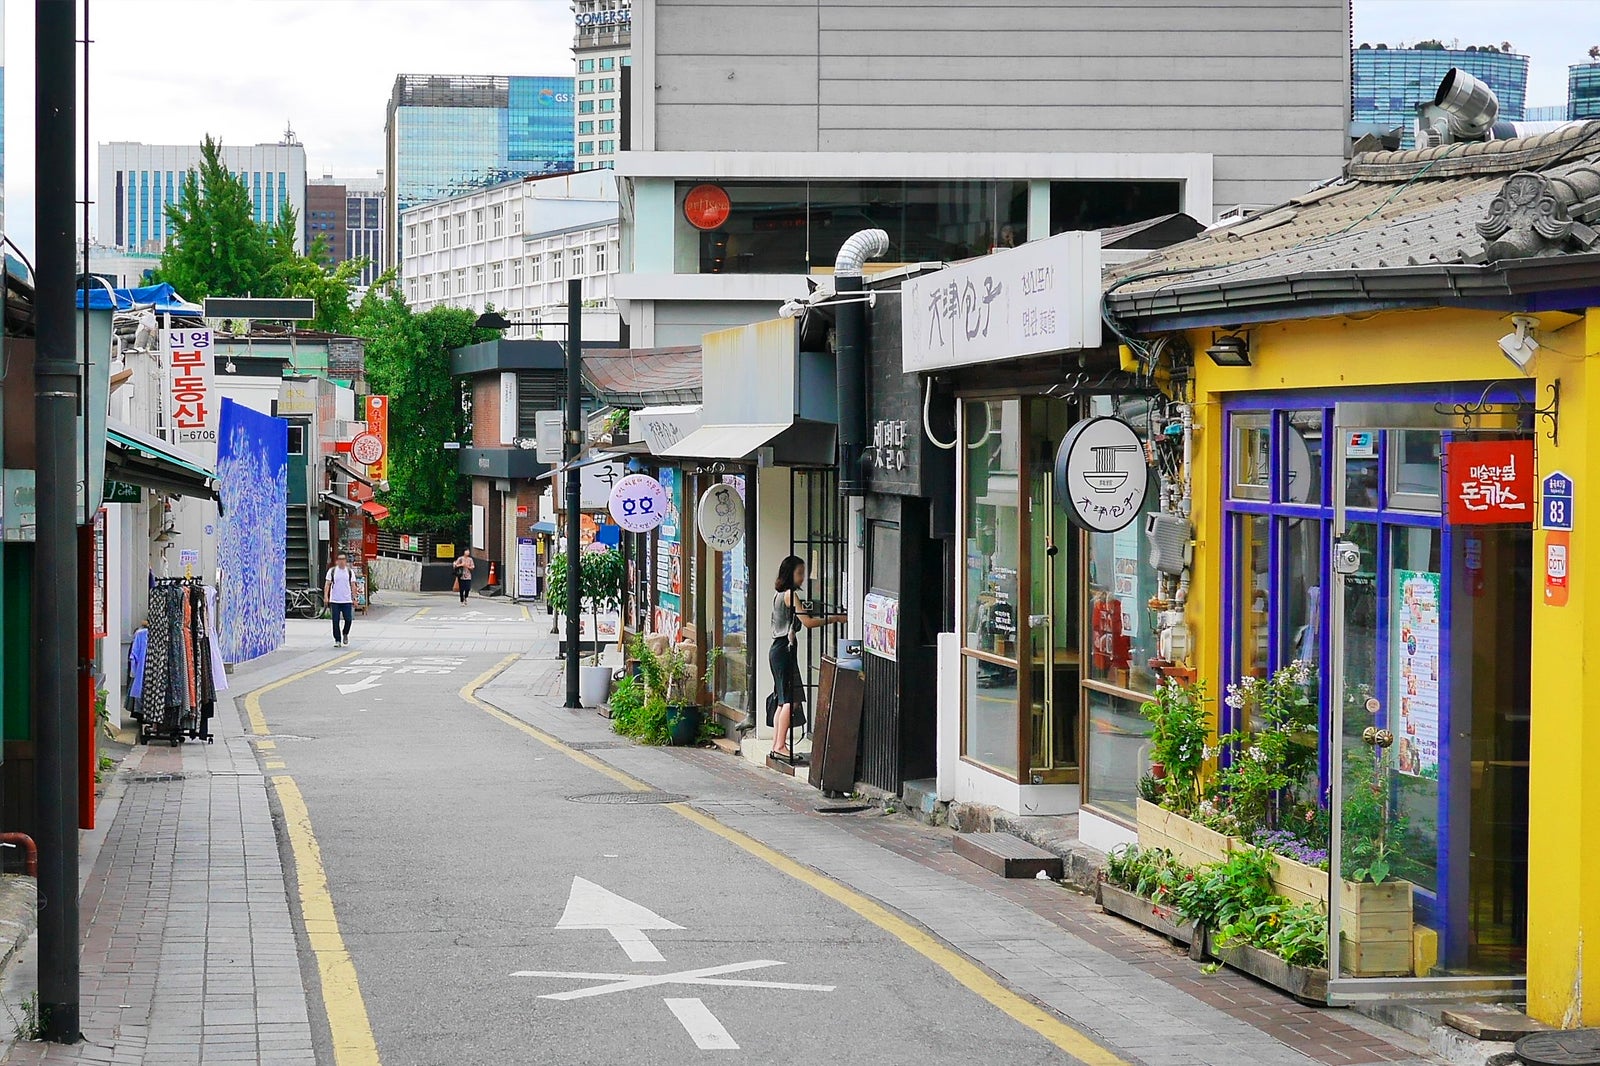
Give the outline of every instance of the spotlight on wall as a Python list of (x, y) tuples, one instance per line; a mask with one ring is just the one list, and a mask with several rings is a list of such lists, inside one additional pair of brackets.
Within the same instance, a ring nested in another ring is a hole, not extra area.
[(1515, 315), (1511, 317), (1516, 330), (1498, 340), (1499, 346), (1505, 356), (1522, 372), (1526, 374), (1530, 363), (1540, 346), (1531, 334), (1540, 324), (1533, 316)]
[(1248, 338), (1245, 334), (1213, 336), (1212, 344), (1206, 349), (1206, 353), (1218, 367), (1246, 367), (1251, 365)]

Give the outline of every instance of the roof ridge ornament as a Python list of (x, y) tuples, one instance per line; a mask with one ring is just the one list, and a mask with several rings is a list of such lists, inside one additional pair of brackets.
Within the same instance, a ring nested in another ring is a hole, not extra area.
[(1596, 231), (1574, 216), (1574, 208), (1600, 197), (1600, 169), (1590, 166), (1580, 166), (1558, 176), (1522, 170), (1508, 178), (1490, 204), (1488, 217), (1476, 224), (1477, 232), (1489, 241), (1484, 253), (1490, 262), (1561, 254), (1571, 238), (1584, 249), (1592, 248), (1600, 238)]

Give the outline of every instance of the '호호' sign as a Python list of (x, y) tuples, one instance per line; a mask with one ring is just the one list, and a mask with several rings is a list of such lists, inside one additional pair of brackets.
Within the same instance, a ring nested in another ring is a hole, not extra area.
[(668, 515), (669, 501), (665, 488), (656, 479), (644, 474), (629, 474), (620, 479), (612, 488), (608, 502), (608, 509), (613, 518), (621, 528), (634, 533), (647, 532), (662, 524)]
[(1055, 468), (1056, 490), (1071, 522), (1094, 532), (1115, 532), (1129, 525), (1141, 511), (1148, 487), (1148, 467), (1142, 443), (1129, 423), (1113, 417), (1094, 417), (1077, 423), (1064, 437), (1057, 454)]

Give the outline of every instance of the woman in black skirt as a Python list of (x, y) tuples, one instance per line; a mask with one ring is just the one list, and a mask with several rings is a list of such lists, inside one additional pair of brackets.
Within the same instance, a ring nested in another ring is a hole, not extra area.
[(843, 615), (812, 615), (800, 595), (806, 580), (805, 563), (799, 558), (791, 555), (781, 562), (776, 580), (771, 619), (772, 642), (769, 651), (769, 664), (773, 675), (777, 706), (772, 723), (775, 731), (772, 755), (792, 760), (789, 744), (790, 725), (795, 706), (804, 702), (804, 689), (798, 663), (796, 635), (802, 627), (815, 628), (831, 623), (843, 624), (847, 618)]

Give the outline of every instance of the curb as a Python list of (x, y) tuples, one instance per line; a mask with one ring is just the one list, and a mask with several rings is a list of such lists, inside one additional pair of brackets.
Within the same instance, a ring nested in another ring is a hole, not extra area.
[(1046, 829), (1028, 825), (1030, 819), (1009, 814), (993, 807), (971, 804), (951, 803), (947, 812), (948, 824), (959, 832), (1003, 832), (1016, 836), (1061, 858), (1063, 862), (1063, 876), (1062, 883), (1086, 894), (1093, 894), (1106, 860), (1105, 854), (1083, 843), (1074, 836), (1061, 836)]

